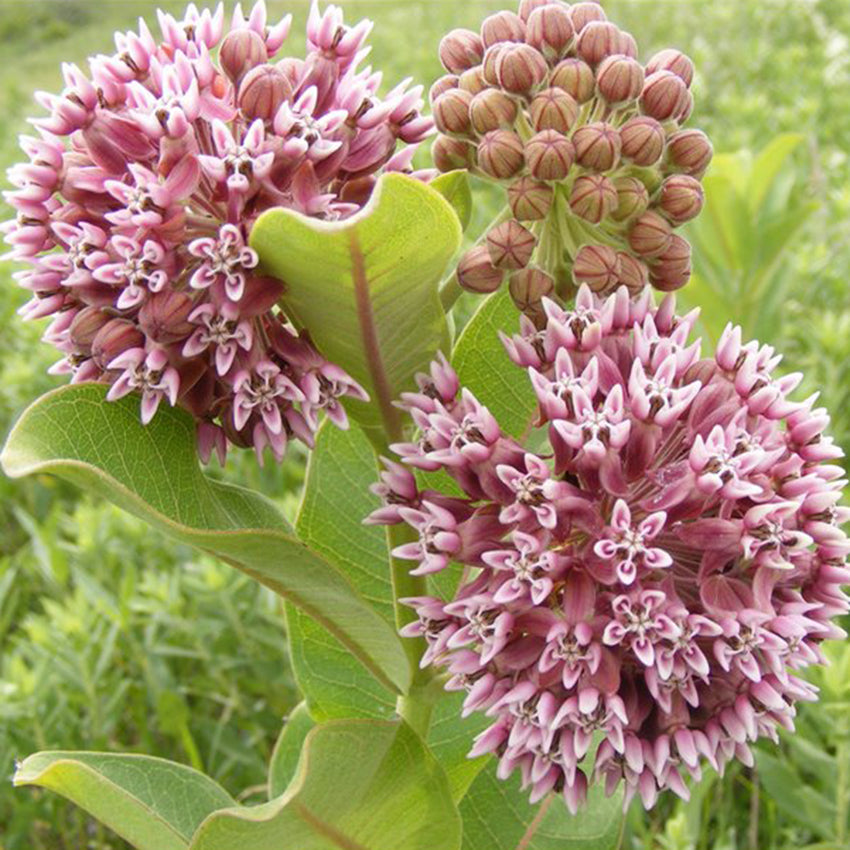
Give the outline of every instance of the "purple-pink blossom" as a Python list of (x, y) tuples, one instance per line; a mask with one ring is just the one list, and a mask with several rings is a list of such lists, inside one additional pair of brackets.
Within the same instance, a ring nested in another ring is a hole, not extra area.
[[(815, 691), (797, 672), (822, 661), (821, 642), (844, 636), (833, 619), (850, 608), (842, 586), (850, 581), (846, 560), (850, 544), (841, 527), (850, 514), (839, 502), (844, 481), (840, 450), (825, 432), (830, 419), (813, 397), (799, 402), (790, 397), (801, 376), (780, 374), (774, 349), (742, 341), (740, 329), (729, 327), (708, 357), (689, 338), (698, 315), (677, 316), (672, 295), (655, 308), (648, 291), (633, 301), (624, 287), (604, 300), (582, 286), (572, 309), (544, 300), (540, 324), (521, 316), (519, 334), (503, 339), (514, 366), (527, 372), (538, 403), (531, 420), (534, 451), (503, 431), (493, 415), (440, 359), (403, 400), (418, 430), (418, 440), (394, 446), (403, 463), (389, 462), (376, 491), (385, 501), (369, 521), (409, 524), (419, 539), (394, 553), (417, 563), (412, 572), (463, 571), (454, 597), (425, 596), (405, 601), (418, 616), (402, 633), (427, 642), (423, 664), (448, 668), (447, 689), (467, 691), (463, 712), (484, 711), (493, 722), (475, 741), (470, 755), (495, 754), (502, 779), (517, 770), (533, 801), (557, 790), (574, 812), (594, 779), (651, 807), (665, 788), (687, 798), (689, 778), (699, 780), (703, 762), (719, 770), (733, 758), (752, 764), (751, 743), (792, 727), (798, 701), (815, 699)], [(446, 471), (462, 487), (463, 497), (418, 488), (410, 467)]]
[[(280, 205), (326, 221), (344, 218), (361, 209), (383, 171), (410, 171), (413, 152), (432, 131), (431, 119), (422, 116), (422, 89), (406, 81), (381, 97), (381, 75), (365, 64), (370, 21), (346, 27), (340, 7), (310, 5), (305, 58), (277, 56), (291, 28), (291, 15), (272, 23), (261, 0), (245, 15), (237, 4), (228, 27), (223, 5), (203, 10), (190, 3), (182, 19), (159, 11), (159, 37), (141, 20), (138, 32), (116, 33), (116, 53), (91, 57), (87, 71), (69, 63), (62, 66), (65, 87), (60, 94), (39, 93), (36, 98), (48, 114), (32, 120), (35, 133), (20, 140), (29, 161), (10, 168), (7, 198), (18, 217), (2, 226), (12, 259), (27, 266), (14, 277), (33, 296), (20, 312), (27, 319), (52, 318), (44, 337), (63, 354), (53, 372), (70, 374), (71, 380), (109, 383), (109, 398), (139, 393), (146, 423), (162, 403), (185, 407), (197, 419), (200, 455), (223, 454), (229, 444), (270, 450), (279, 459), (292, 437), (310, 443), (322, 412), (342, 428), (348, 424), (343, 399), (366, 397), (352, 377), (317, 353), (306, 334), (297, 333), (278, 304), (282, 285), (258, 272), (259, 256), (248, 246), (252, 225), (263, 211)], [(428, 180), (432, 172), (414, 172), (414, 176)]]

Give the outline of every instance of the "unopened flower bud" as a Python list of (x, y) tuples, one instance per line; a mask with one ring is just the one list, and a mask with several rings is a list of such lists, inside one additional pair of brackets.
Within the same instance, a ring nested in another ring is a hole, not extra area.
[(466, 91), (470, 92), (473, 96), (483, 91), (488, 89), (489, 85), (486, 80), (481, 66), (479, 66), (464, 72), (459, 78), (458, 87)]
[(638, 53), (638, 48), (637, 41), (631, 33), (621, 30), (620, 33), (620, 38), (619, 53), (633, 59), (637, 59)]
[(592, 22), (603, 22), (607, 20), (607, 16), (601, 6), (595, 2), (582, 2), (572, 5), (569, 11), (574, 28), (576, 33), (580, 33), (586, 26)]
[(370, 199), (374, 191), (377, 181), (373, 174), (347, 180), (339, 192), (339, 197), (342, 202), (354, 204), (360, 207), (364, 206)]
[(577, 252), (573, 266), (573, 277), (577, 285), (587, 284), (596, 294), (603, 294), (612, 291), (617, 285), (620, 275), (620, 261), (617, 253), (613, 248), (602, 245), (585, 245)]
[(534, 97), (530, 105), (530, 115), (532, 124), (536, 131), (554, 130), (565, 135), (569, 133), (578, 118), (579, 107), (575, 99), (568, 94), (562, 89), (553, 87), (544, 90)]
[(554, 130), (543, 130), (529, 139), (525, 146), (525, 157), (531, 174), (536, 180), (551, 181), (560, 181), (565, 179), (573, 165), (575, 158), (575, 148), (572, 142), (564, 135)]
[(496, 65), (500, 54), (505, 49), (507, 45), (503, 43), (497, 43), (486, 50), (484, 60), (481, 66), (481, 74), (486, 84), (493, 86), (499, 86), (498, 77), (496, 71)]
[(121, 354), (131, 349), (144, 346), (145, 336), (133, 322), (123, 319), (113, 319), (101, 328), (92, 341), (91, 350), (94, 361), (100, 368), (104, 369)]
[(184, 292), (163, 290), (151, 296), (141, 308), (138, 318), (139, 325), (149, 340), (165, 345), (183, 340), (193, 332), (195, 326), (187, 319), (195, 306), (191, 297)]
[(575, 146), (576, 158), (580, 165), (590, 170), (602, 172), (614, 169), (620, 161), (621, 143), (619, 132), (613, 125), (601, 122), (581, 126), (573, 135), (573, 142)]
[(642, 181), (635, 177), (627, 176), (619, 176), (613, 181), (618, 193), (618, 201), (616, 209), (612, 213), (612, 218), (619, 222), (638, 216), (645, 212), (648, 208), (650, 200), (648, 190)]
[(713, 157), (713, 148), (707, 136), (702, 131), (695, 129), (688, 129), (676, 132), (669, 138), (667, 151), (669, 160), (675, 168), (697, 178), (701, 177), (707, 169)]
[(488, 248), (482, 244), (469, 250), (461, 259), (458, 265), (457, 272), (458, 281), (461, 287), (468, 291), (480, 294), (486, 294), (494, 292), (499, 289), (504, 277), (504, 272), (496, 268), (491, 262)]
[(509, 219), (490, 230), (487, 235), (486, 242), (492, 264), (498, 269), (515, 270), (525, 268), (531, 260), (537, 244), (536, 237), (527, 229), (516, 220)]
[(651, 210), (644, 213), (635, 220), (629, 234), (629, 243), (633, 251), (640, 256), (646, 258), (652, 258), (657, 257), (664, 253), (670, 245), (672, 237), (672, 230), (670, 224), (659, 214)]
[(508, 188), (508, 199), (511, 210), (515, 218), (520, 221), (534, 221), (544, 219), (548, 213), (554, 200), (554, 191), (552, 187), (531, 177), (522, 176)]
[(549, 60), (559, 59), (565, 55), (575, 35), (574, 28), (568, 10), (563, 6), (553, 4), (543, 6), (532, 12), (527, 21), (526, 42), (538, 50)]
[(593, 72), (588, 64), (578, 58), (567, 58), (557, 65), (552, 74), (550, 80), (551, 85), (562, 89), (574, 99), (578, 104), (584, 104), (594, 95), (595, 87), (595, 80)]
[(241, 28), (231, 31), (222, 42), (218, 57), (219, 63), (227, 75), (234, 83), (238, 84), (246, 73), (253, 68), (268, 62), (268, 54), (265, 43), (261, 36), (249, 28)]
[(515, 132), (508, 130), (497, 130), (486, 134), (479, 144), (478, 151), (478, 165), (486, 174), (497, 179), (509, 179), (519, 173), (524, 165), (524, 146), (521, 139)]
[(630, 119), (620, 128), (621, 148), (622, 155), (637, 165), (643, 167), (651, 167), (660, 161), (664, 153), (666, 141), (666, 136), (663, 128), (654, 118), (641, 116)]
[(474, 166), (476, 161), (476, 147), (469, 142), (440, 134), (435, 141), (432, 150), (432, 158), (437, 169), (444, 173), (459, 169), (468, 169)]
[(239, 86), (238, 105), (244, 116), (252, 120), (259, 119), (270, 122), (277, 113), (281, 105), (292, 97), (293, 90), (286, 76), (273, 65), (263, 64), (252, 69), (245, 74)]
[(297, 90), (304, 74), (304, 68), (305, 64), (304, 60), (293, 57), (286, 57), (275, 63), (275, 67), (286, 77), (293, 91)]
[(626, 252), (618, 252), (618, 256), (620, 265), (619, 284), (626, 286), (632, 296), (638, 295), (643, 291), (649, 280), (649, 269), (645, 263)]
[(520, 0), (518, 12), (521, 19), (527, 24), (530, 15), (537, 9), (551, 4), (557, 0)]
[(525, 38), (526, 26), (523, 20), (517, 15), (509, 11), (502, 11), (486, 17), (481, 26), (481, 36), (485, 47), (490, 47), (495, 44), (506, 42), (523, 42)]
[(432, 106), (441, 95), (450, 90), (458, 88), (460, 79), (457, 75), (449, 74), (438, 78), (431, 87), (429, 94), (429, 101)]
[(681, 174), (671, 176), (663, 181), (658, 202), (658, 206), (667, 218), (675, 225), (680, 225), (697, 217), (700, 213), (704, 204), (704, 191), (700, 181), (688, 175)]
[(480, 136), (495, 130), (512, 128), (517, 118), (518, 110), (516, 102), (501, 90), (489, 88), (475, 95), (470, 105), (470, 115), (472, 126)]
[(670, 71), (662, 70), (654, 73), (646, 78), (640, 99), (641, 109), (647, 115), (659, 121), (677, 120), (689, 104), (687, 86), (680, 78)]
[(576, 42), (576, 50), (579, 57), (592, 66), (596, 66), (604, 59), (615, 54), (621, 53), (621, 32), (615, 24), (609, 22), (591, 21), (581, 31)]
[(460, 74), (467, 70), (480, 64), (483, 58), (484, 46), (479, 34), (466, 29), (455, 29), (446, 35), (441, 41), (439, 47), (439, 55), (444, 68), (451, 73)]
[(647, 64), (645, 72), (649, 75), (661, 70), (667, 70), (677, 75), (689, 88), (692, 83), (694, 75), (694, 64), (688, 56), (675, 49), (664, 49), (652, 57)]
[(99, 307), (89, 306), (81, 310), (74, 318), (69, 329), (70, 339), (78, 350), (87, 354), (91, 353), (93, 341), (102, 328), (113, 319)]
[(514, 94), (527, 94), (538, 88), (544, 80), (548, 72), (548, 66), (542, 54), (534, 48), (525, 44), (507, 45), (500, 53), (496, 61), (496, 76), (500, 87), (507, 92)]
[(610, 104), (619, 104), (629, 102), (639, 97), (643, 89), (645, 79), (644, 68), (634, 59), (620, 55), (616, 55), (605, 58), (597, 70), (596, 78), (598, 93)]
[(433, 105), (433, 118), (438, 129), (445, 134), (461, 136), (467, 135), (471, 129), (470, 116), (470, 107), (473, 97), (469, 92), (459, 89), (451, 89), (440, 96)]
[(691, 262), (691, 245), (683, 238), (674, 234), (667, 249), (653, 263), (651, 271), (651, 280), (654, 287), (665, 292), (673, 291), (681, 288), (686, 285), (691, 276), (692, 271)]
[(570, 198), (570, 207), (575, 215), (593, 224), (600, 224), (617, 206), (617, 191), (612, 181), (600, 174), (589, 174), (578, 177), (574, 183)]
[(516, 307), (522, 312), (533, 318), (543, 317), (542, 298), (551, 296), (554, 291), (555, 283), (553, 278), (540, 268), (534, 266), (514, 272), (509, 279), (509, 293)]

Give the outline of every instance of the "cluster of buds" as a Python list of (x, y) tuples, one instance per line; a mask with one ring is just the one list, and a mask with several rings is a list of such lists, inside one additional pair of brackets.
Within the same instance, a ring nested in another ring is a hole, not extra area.
[[(385, 502), (370, 521), (411, 526), (417, 540), (394, 550), (394, 556), (414, 561), (417, 576), (455, 569), (463, 573), (454, 598), (420, 597), (406, 600), (419, 617), (402, 631), (427, 643), (423, 662), (449, 669), (448, 690), (467, 691), (463, 712), (483, 711), (494, 721), (476, 740), (470, 756), (495, 753), (502, 779), (518, 769), (533, 801), (560, 790), (573, 812), (582, 802), (590, 779), (604, 783), (609, 793), (624, 784), (626, 805), (636, 794), (650, 808), (663, 788), (688, 797), (687, 778), (699, 779), (703, 762), (720, 771), (733, 758), (752, 765), (751, 742), (792, 727), (796, 702), (815, 698), (815, 689), (798, 676), (798, 670), (823, 661), (821, 641), (844, 636), (833, 620), (850, 608), (841, 586), (850, 582), (848, 539), (840, 528), (850, 511), (839, 505), (844, 479), (840, 450), (824, 432), (830, 419), (812, 398), (800, 403), (789, 398), (801, 376), (775, 374), (780, 358), (769, 346), (742, 343), (740, 329), (727, 327), (713, 355), (703, 359), (699, 342), (688, 342), (696, 314), (677, 317), (672, 294), (655, 309), (648, 289), (635, 300), (623, 286), (604, 300), (582, 285), (570, 311), (545, 298), (543, 326), (522, 315), (520, 334), (503, 340), (514, 364), (528, 374), (538, 401), (537, 427), (548, 429), (548, 445), (530, 450), (503, 432), (495, 418), (459, 381), (444, 359), (404, 399), (420, 435), (417, 441), (393, 446), (403, 463), (390, 462), (376, 491)], [(463, 489), (462, 497), (419, 488), (412, 470), (445, 470)]]
[(283, 206), (320, 219), (344, 219), (364, 206), (381, 171), (409, 171), (416, 146), (432, 132), (432, 120), (421, 115), (422, 89), (406, 82), (379, 98), (380, 74), (363, 65), (371, 22), (346, 27), (340, 9), (331, 5), (322, 14), (314, 1), (307, 23), (307, 58), (275, 58), (289, 32), (291, 16), (269, 26), (263, 0), (245, 17), (237, 4), (228, 32), (222, 6), (201, 12), (192, 4), (181, 21), (160, 11), (160, 41), (141, 20), (139, 31), (116, 35), (117, 54), (92, 57), (88, 75), (75, 65), (63, 65), (66, 87), (60, 95), (38, 94), (49, 115), (32, 121), (37, 135), (21, 138), (30, 162), (13, 166), (8, 176), (15, 189), (4, 194), (19, 215), (3, 227), (13, 259), (30, 265), (15, 277), (34, 297), (21, 311), (25, 318), (53, 317), (44, 337), (64, 354), (54, 370), (78, 380), (110, 383), (110, 399), (138, 391), (146, 423), (162, 401), (188, 409), (198, 421), (200, 456), (224, 455), (227, 445), (253, 446), (261, 457), (266, 447), (279, 459), (292, 436), (310, 444), (321, 411), (344, 428), (343, 396), (364, 397), (364, 391), (341, 369), (325, 360), (304, 335), (297, 334), (277, 306), (283, 288), (262, 274), (248, 240), (253, 223), (266, 208)]
[(519, 307), (542, 321), (541, 299), (555, 291), (567, 299), (581, 283), (604, 295), (623, 285), (636, 295), (649, 283), (667, 293), (685, 285), (691, 274), (691, 245), (673, 230), (699, 215), (705, 199), (700, 181), (712, 158), (712, 147), (702, 131), (682, 128), (694, 105), (690, 90), (694, 69), (690, 59), (676, 50), (663, 50), (641, 66), (634, 38), (610, 22), (597, 2), (580, 2), (571, 6), (559, 0), (521, 0), (519, 14), (504, 10), (486, 18), (479, 33), (456, 29), (442, 40), (439, 55), (447, 72), (430, 90), (434, 117), (440, 133), (432, 149), (436, 166), (443, 171), (461, 168), (506, 185), (509, 212), (461, 262), (457, 277), (464, 288), (476, 292), (494, 292), (509, 273), (511, 294)]

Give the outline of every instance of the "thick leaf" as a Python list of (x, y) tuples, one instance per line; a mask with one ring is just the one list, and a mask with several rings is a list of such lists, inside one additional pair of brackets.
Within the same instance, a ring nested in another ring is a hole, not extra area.
[[(363, 525), (362, 520), (381, 503), (368, 489), (378, 478), (376, 461), (369, 441), (357, 426), (344, 433), (326, 423), (320, 430), (309, 464), (304, 495), (296, 524), (299, 537), (338, 568), (393, 629), (394, 625), (388, 547), (384, 527)], [(314, 718), (319, 721), (345, 717), (388, 718), (394, 713), (395, 698), (344, 646), (319, 623), (288, 605), (287, 614), (289, 643), (294, 672)]]
[(279, 736), (271, 757), (268, 774), (268, 791), (270, 800), (276, 798), (284, 793), (295, 775), (303, 744), (308, 734), (316, 725), (309, 712), (305, 703), (301, 703), (292, 712), (287, 719)]
[(259, 253), (264, 270), (286, 283), (285, 308), (296, 323), (307, 329), (324, 356), (345, 369), (364, 386), (372, 399), (369, 403), (353, 402), (348, 406), (352, 417), (369, 430), (398, 431), (401, 413), (392, 405), (402, 391), (412, 387), (415, 373), (425, 369), (438, 350), (448, 350), (448, 324), (438, 296), (438, 284), (461, 239), (460, 223), (451, 205), (439, 192), (412, 178), (399, 174), (382, 176), (369, 203), (360, 213), (342, 222), (320, 222), (281, 208), (266, 211), (258, 220), (251, 233), (251, 246)]
[(452, 363), (457, 371), (462, 385), (471, 389), (481, 403), (487, 406), (500, 423), (504, 431), (513, 436), (520, 437), (527, 432), (536, 407), (536, 401), (527, 373), (511, 362), (498, 335), (499, 330), (511, 334), (518, 332), (520, 315), (504, 287), (486, 300), (466, 326), (454, 349)]
[(773, 139), (761, 150), (753, 163), (747, 195), (750, 208), (754, 214), (758, 214), (764, 202), (780, 173), (786, 165), (788, 159), (806, 138), (801, 134), (781, 134)]
[(14, 477), (37, 473), (53, 473), (108, 499), (179, 540), (210, 552), (252, 576), (317, 619), (387, 687), (404, 693), (410, 682), (410, 665), (394, 629), (354, 588), (340, 571), (293, 536), (272, 503), (259, 494), (211, 480), (202, 473), (196, 457), (194, 427), (189, 416), (178, 410), (162, 409), (147, 427), (138, 422), (138, 400), (129, 398), (107, 403), (103, 385), (73, 385), (48, 394), (28, 408), (12, 431), (0, 459), (7, 474)]
[(461, 826), (445, 774), (414, 733), (404, 723), (350, 720), (330, 722), (313, 730), (307, 737), (295, 777), (285, 794), (270, 803), (251, 808), (236, 808), (212, 814), (196, 833), (191, 850), (232, 850), (238, 846), (255, 850), (443, 850), (459, 850)]
[(461, 223), (462, 228), (465, 232), (471, 222), (473, 207), (473, 198), (467, 171), (463, 170), (457, 170), (439, 175), (429, 184), (447, 199), (452, 206)]
[(623, 815), (621, 797), (606, 798), (600, 786), (590, 790), (587, 807), (576, 816), (570, 815), (562, 798), (554, 794), (535, 807), (528, 803), (527, 794), (519, 789), (519, 777), (515, 775), (505, 783), (495, 777), (495, 762), (491, 762), (478, 776), (459, 805), (463, 821), (463, 850), (612, 850), (618, 846)]
[(212, 812), (235, 805), (233, 799), (210, 778), (182, 765), (147, 756), (72, 752), (44, 752), (29, 757), (19, 767), (13, 780), (16, 786), (33, 785), (57, 792), (73, 802), (111, 829), (139, 850), (186, 850), (197, 827)]

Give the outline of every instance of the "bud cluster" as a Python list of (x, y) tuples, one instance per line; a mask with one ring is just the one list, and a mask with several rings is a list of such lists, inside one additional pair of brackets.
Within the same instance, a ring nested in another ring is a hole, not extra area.
[[(690, 245), (673, 230), (699, 215), (704, 201), (700, 180), (712, 158), (712, 146), (702, 131), (683, 128), (694, 106), (690, 87), (695, 69), (690, 59), (676, 50), (662, 50), (644, 66), (638, 61), (635, 39), (609, 21), (597, 2), (566, 3), (561, 0), (522, 0), (517, 14), (505, 10), (485, 18), (479, 33), (458, 29), (448, 34), (440, 44), (440, 58), (447, 72), (430, 90), (434, 118), (440, 134), (433, 145), (434, 164), (442, 171), (464, 168), (506, 186), (512, 220), (498, 225), (496, 236), (486, 240), (489, 253), (476, 246), (461, 264), (457, 279), (466, 290), (492, 293), (509, 273), (511, 290), (531, 316), (541, 317), (540, 298), (555, 291), (561, 296), (571, 296), (584, 282), (600, 295), (623, 285), (635, 296), (649, 283), (665, 292), (685, 286), (691, 273)], [(530, 280), (538, 299), (529, 305)]]
[(30, 161), (14, 166), (8, 175), (14, 189), (4, 195), (19, 215), (3, 226), (13, 259), (29, 265), (15, 277), (34, 297), (21, 311), (25, 318), (53, 317), (44, 337), (64, 355), (54, 369), (76, 381), (108, 382), (110, 399), (137, 391), (146, 423), (162, 401), (188, 409), (197, 419), (200, 453), (206, 460), (214, 449), (222, 458), (229, 444), (270, 450), (279, 459), (292, 436), (310, 444), (321, 411), (343, 428), (347, 420), (339, 399), (366, 395), (342, 369), (326, 361), (304, 336), (297, 334), (278, 307), (282, 285), (258, 273), (258, 255), (247, 245), (252, 225), (264, 210), (283, 206), (320, 219), (343, 219), (363, 207), (381, 171), (409, 171), (416, 145), (432, 133), (432, 121), (421, 115), (422, 89), (405, 82), (379, 98), (380, 74), (363, 65), (371, 22), (345, 27), (341, 10), (331, 5), (322, 14), (314, 1), (308, 18), (306, 58), (276, 57), (288, 33), (292, 16), (270, 25), (263, 0), (245, 17), (237, 4), (228, 32), (222, 4), (212, 11), (189, 6), (183, 20), (159, 12), (160, 40), (140, 21), (140, 32), (116, 33), (117, 54), (92, 57), (88, 75), (74, 65), (63, 65), (66, 87), (60, 95), (38, 94), (48, 116), (32, 120), (36, 133), (21, 140)]

